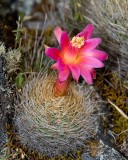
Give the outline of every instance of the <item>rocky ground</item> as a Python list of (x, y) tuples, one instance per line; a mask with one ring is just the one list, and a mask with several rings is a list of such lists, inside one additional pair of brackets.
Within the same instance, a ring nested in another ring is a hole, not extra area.
[[(8, 127), (6, 126), (9, 122), (11, 126), (11, 121), (13, 118), (13, 111), (15, 95), (13, 89), (12, 84), (9, 82), (7, 73), (5, 69), (6, 62), (2, 55), (0, 55), (0, 160), (4, 160), (6, 156), (7, 147), (8, 143), (8, 134), (6, 128)], [(99, 127), (99, 131), (97, 135), (97, 137), (98, 145), (92, 147), (95, 153), (90, 153), (90, 150), (87, 150), (87, 152), (81, 154), (81, 160), (126, 160), (128, 159), (121, 154), (123, 153), (118, 152), (116, 147), (112, 145), (109, 141), (109, 137), (111, 140), (111, 135), (107, 135), (108, 137), (104, 139), (104, 134), (102, 129), (103, 128)], [(15, 1), (7, 1), (2, 0), (0, 3), (2, 8), (0, 8), (1, 10), (0, 14), (1, 20), (1, 25), (4, 26), (5, 24), (5, 18), (8, 18), (9, 22), (8, 24), (10, 25), (10, 17), (13, 18), (14, 14), (10, 14), (12, 13), (17, 13), (17, 11), (15, 12), (16, 6), (18, 6), (19, 10), (24, 10), (28, 15), (31, 11), (31, 7), (35, 1), (31, 1), (31, 4), (29, 0), (24, 1), (26, 2), (24, 3), (19, 0), (20, 1), (13, 0)], [(7, 38), (2, 32), (0, 39), (1, 41), (5, 42), (6, 45), (8, 49), (8, 47), (13, 46), (14, 43), (11, 42), (10, 38)], [(97, 127), (102, 125), (103, 124), (100, 125), (98, 124), (102, 122), (97, 121)], [(12, 28), (9, 30), (8, 28), (6, 34), (12, 30)], [(31, 26), (28, 21), (25, 25)], [(58, 4), (62, 7), (62, 2)], [(17, 15), (14, 20), (15, 22), (17, 18)], [(31, 160), (28, 156), (27, 160)], [(38, 3), (41, 1), (39, 0), (36, 1)], [(27, 159), (24, 156), (23, 157), (23, 159)], [(14, 22), (14, 28), (16, 24)], [(16, 158), (13, 158), (9, 160), (12, 160)], [(33, 23), (30, 22), (30, 24), (34, 24)]]

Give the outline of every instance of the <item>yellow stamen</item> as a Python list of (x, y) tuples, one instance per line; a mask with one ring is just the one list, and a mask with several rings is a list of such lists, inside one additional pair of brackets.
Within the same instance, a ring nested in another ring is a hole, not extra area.
[(84, 44), (84, 37), (78, 37), (74, 36), (71, 41), (72, 46), (74, 47), (81, 48)]

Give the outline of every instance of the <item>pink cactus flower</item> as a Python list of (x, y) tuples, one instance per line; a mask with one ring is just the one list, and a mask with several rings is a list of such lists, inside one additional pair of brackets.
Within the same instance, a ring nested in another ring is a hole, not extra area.
[(104, 67), (103, 61), (107, 59), (108, 55), (103, 51), (97, 49), (98, 45), (102, 42), (100, 38), (91, 38), (94, 28), (92, 24), (88, 24), (86, 28), (81, 32), (72, 38), (72, 40), (69, 39), (68, 34), (64, 31), (62, 31), (60, 27), (55, 28), (54, 33), (60, 45), (60, 49), (56, 48), (45, 47), (45, 51), (46, 55), (56, 61), (56, 62), (52, 67), (53, 69), (57, 69), (59, 74), (54, 89), (55, 87), (55, 93), (60, 96), (66, 94), (72, 77), (78, 82), (80, 75), (81, 75), (88, 84), (92, 84), (93, 83), (93, 79), (96, 77), (95, 68), (100, 68)]
[(71, 72), (73, 77), (78, 83), (78, 80), (80, 76), (81, 75), (88, 84), (92, 84), (93, 82), (93, 78), (97, 77), (96, 76), (94, 68), (100, 68), (104, 67), (104, 65), (102, 61), (106, 60), (108, 56), (107, 55), (104, 51), (99, 51), (101, 50), (96, 49), (101, 42), (101, 39), (99, 38), (91, 38), (94, 28), (92, 24), (88, 24), (86, 28), (81, 32), (72, 38), (72, 40), (69, 39), (68, 34), (64, 31), (62, 31), (60, 27), (55, 28), (54, 33), (60, 45), (60, 48), (62, 49), (47, 47), (45, 51), (46, 55), (56, 61), (56, 62), (52, 67), (53, 69), (57, 69), (59, 74), (59, 78), (60, 82), (62, 82), (66, 80), (69, 76)]

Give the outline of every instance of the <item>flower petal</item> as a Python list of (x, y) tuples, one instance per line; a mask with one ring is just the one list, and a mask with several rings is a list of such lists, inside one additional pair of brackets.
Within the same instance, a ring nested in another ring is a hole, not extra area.
[(53, 69), (57, 69), (59, 71), (63, 70), (67, 67), (61, 58), (58, 58), (57, 63), (54, 64), (50, 67)]
[(83, 31), (76, 35), (79, 36), (83, 36), (85, 39), (86, 40), (91, 38), (94, 28), (93, 24), (88, 24), (84, 29)]
[(72, 47), (70, 43), (64, 50), (62, 53), (63, 57), (65, 61), (65, 63), (69, 64), (70, 63), (71, 63), (76, 60), (76, 58), (78, 54), (78, 48)]
[(94, 49), (101, 43), (101, 39), (99, 38), (91, 38), (93, 39), (89, 39), (85, 41), (85, 43), (80, 52), (82, 53), (80, 54), (82, 54), (88, 51), (92, 51)]
[(56, 63), (52, 65), (51, 68), (54, 69), (58, 69), (58, 63)]
[(79, 66), (74, 65), (70, 65), (69, 67), (72, 73), (73, 78), (78, 82), (78, 80), (80, 76), (80, 70)]
[(108, 57), (107, 53), (103, 52), (105, 51), (96, 50), (97, 49), (90, 51), (92, 52), (87, 52), (85, 55), (87, 56), (94, 57), (102, 61), (106, 60)]
[(57, 61), (57, 60), (60, 56), (60, 50), (56, 48), (51, 48), (49, 47), (45, 49), (45, 54), (49, 57), (56, 61)]
[(62, 32), (63, 32), (61, 28), (60, 27), (56, 27), (54, 30), (54, 34), (56, 37), (60, 45), (60, 40)]
[(67, 46), (71, 43), (70, 42), (67, 32), (62, 32), (60, 40), (60, 45), (62, 49), (62, 50), (66, 48), (67, 47), (69, 47)]
[(58, 66), (58, 70), (60, 71), (65, 69), (66, 67), (66, 66), (62, 59), (60, 57), (57, 62)]
[(84, 79), (88, 84), (93, 84), (93, 80), (90, 72), (87, 67), (80, 65), (80, 73)]
[(80, 64), (83, 65), (87, 65), (92, 68), (100, 68), (104, 67), (104, 65), (101, 61), (96, 58), (92, 57), (88, 57), (84, 56), (85, 57), (81, 57), (81, 61)]
[(68, 77), (70, 73), (70, 71), (68, 67), (67, 67), (63, 70), (59, 71), (59, 77), (58, 77), (60, 82), (61, 82), (65, 81)]
[(95, 69), (88, 66), (87, 67), (88, 69), (92, 77), (92, 78), (96, 78), (96, 76)]

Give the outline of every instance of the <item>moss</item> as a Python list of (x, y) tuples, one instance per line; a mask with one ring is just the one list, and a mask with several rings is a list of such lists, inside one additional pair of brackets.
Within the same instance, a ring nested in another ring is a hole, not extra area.
[[(99, 89), (100, 87), (100, 93), (103, 98), (103, 99), (107, 101), (108, 99), (114, 103), (116, 105), (127, 115), (128, 115), (128, 90), (125, 86), (125, 82), (124, 81), (120, 79), (119, 75), (116, 73), (109, 73), (107, 76), (106, 74), (103, 78), (102, 76), (98, 77), (96, 84)], [(108, 120), (109, 122), (109, 124), (103, 123), (105, 124), (105, 128), (110, 130), (115, 133), (116, 140), (116, 144), (119, 145), (123, 143), (128, 137), (127, 131), (126, 133), (125, 130), (128, 130), (128, 120), (123, 117), (109, 102), (107, 105), (109, 112), (110, 110), (110, 115)]]

